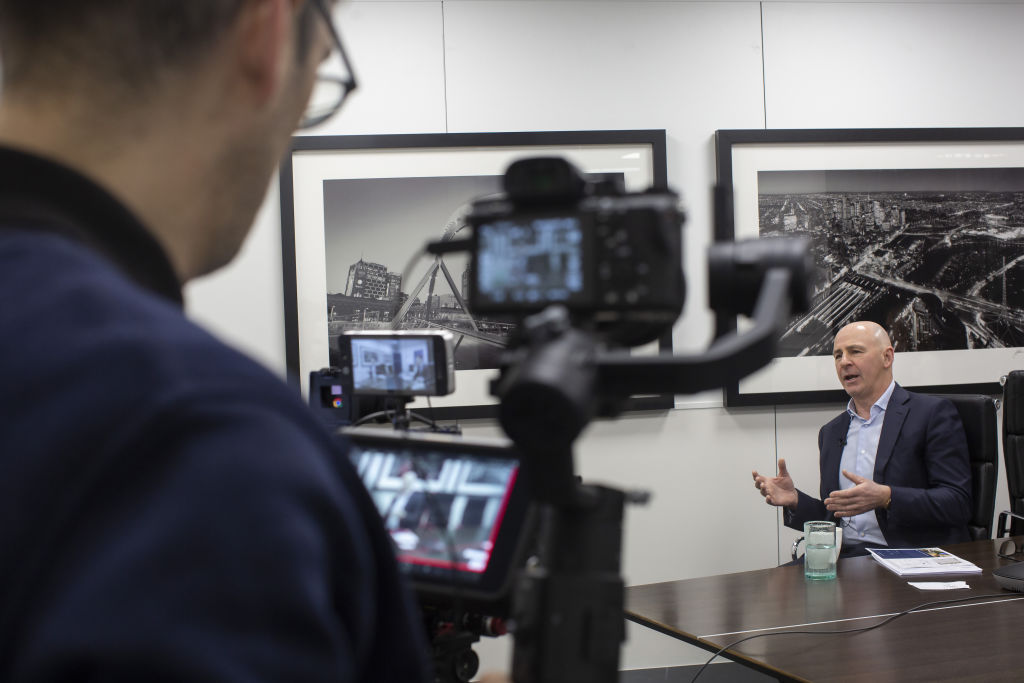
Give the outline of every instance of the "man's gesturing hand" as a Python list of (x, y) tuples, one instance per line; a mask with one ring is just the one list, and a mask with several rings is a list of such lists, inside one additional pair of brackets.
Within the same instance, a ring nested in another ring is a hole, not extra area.
[(826, 508), (838, 517), (851, 517), (886, 505), (891, 497), (891, 490), (889, 486), (879, 484), (869, 479), (847, 471), (843, 469), (843, 475), (856, 484), (851, 488), (832, 492), (824, 501)]
[(798, 500), (797, 490), (787, 470), (784, 458), (778, 460), (779, 474), (775, 477), (766, 477), (759, 474), (756, 470), (752, 472), (755, 485), (769, 505), (795, 508)]

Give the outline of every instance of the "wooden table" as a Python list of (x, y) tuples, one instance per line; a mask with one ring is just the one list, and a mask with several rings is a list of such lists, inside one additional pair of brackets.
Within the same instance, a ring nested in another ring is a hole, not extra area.
[[(990, 571), (1013, 562), (997, 556), (998, 539), (945, 546), (948, 551), (981, 566), (983, 574), (916, 578), (896, 576), (869, 557), (842, 559), (838, 565), (838, 578), (833, 581), (805, 581), (802, 565), (630, 587), (626, 591), (627, 619), (713, 652), (752, 634), (800, 631), (832, 631), (871, 626), (888, 616), (927, 602), (979, 596), (978, 600), (933, 608), (902, 616), (869, 632), (840, 635), (788, 635), (757, 638), (730, 649), (723, 656), (784, 681), (840, 681), (880, 683), (891, 681), (1024, 681), (1024, 595), (1001, 590)], [(908, 585), (907, 580), (967, 580), (969, 590), (923, 591)]]

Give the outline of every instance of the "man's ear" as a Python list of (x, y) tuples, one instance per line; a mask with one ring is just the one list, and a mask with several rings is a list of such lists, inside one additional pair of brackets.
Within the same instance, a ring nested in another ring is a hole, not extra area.
[(241, 11), (238, 20), (236, 51), (237, 63), (246, 89), (250, 94), (253, 103), (262, 104), (272, 99), (288, 72), (287, 63), (292, 57), (294, 35), (293, 24), (296, 0), (248, 0)]
[(894, 358), (894, 349), (890, 346), (884, 350), (883, 355), (883, 361), (884, 367), (888, 368), (892, 366)]

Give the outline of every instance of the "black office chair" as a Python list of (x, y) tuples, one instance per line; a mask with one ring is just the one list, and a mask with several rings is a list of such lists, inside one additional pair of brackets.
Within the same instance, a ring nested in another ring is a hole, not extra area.
[(963, 423), (968, 445), (972, 480), (972, 512), (967, 526), (973, 540), (992, 538), (995, 495), (998, 473), (998, 457), (997, 404), (991, 397), (984, 395), (937, 395), (951, 401), (957, 409)]
[[(1009, 373), (1003, 380), (1003, 451), (1010, 505), (1010, 514), (1024, 516), (1024, 370), (1016, 370)], [(996, 536), (1001, 536), (1006, 534), (1017, 535), (1024, 534), (1024, 522), (1015, 517), (1009, 526), (1004, 525), (1009, 515), (1001, 514)]]
[[(935, 394), (952, 402), (960, 416), (967, 440), (971, 471), (972, 513), (967, 525), (973, 541), (992, 538), (995, 495), (998, 472), (998, 443), (996, 403), (991, 397), (984, 395), (969, 395)], [(1018, 476), (1024, 477), (1024, 438), (1024, 437), (1022, 432), (1018, 448)], [(1024, 433), (1024, 372), (1019, 386), (1021, 400), (1018, 419)], [(792, 544), (791, 555), (795, 561), (799, 555), (799, 545), (804, 540), (802, 536)], [(1024, 514), (1024, 498), (1018, 496), (1017, 503), (1020, 507), (1020, 513)], [(1024, 478), (1018, 478), (1021, 486), (1018, 490), (1024, 493)], [(1009, 473), (1009, 459), (1007, 459), (1007, 468)], [(1006, 413), (1004, 408), (1004, 427)]]

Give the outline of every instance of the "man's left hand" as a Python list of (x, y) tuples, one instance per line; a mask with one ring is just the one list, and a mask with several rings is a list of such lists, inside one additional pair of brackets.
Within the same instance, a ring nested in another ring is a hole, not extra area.
[(828, 510), (838, 517), (851, 517), (884, 506), (890, 499), (892, 490), (888, 486), (879, 484), (869, 479), (844, 470), (842, 474), (856, 485), (851, 488), (832, 492), (824, 502)]

